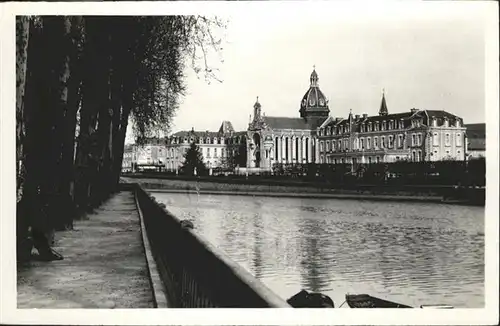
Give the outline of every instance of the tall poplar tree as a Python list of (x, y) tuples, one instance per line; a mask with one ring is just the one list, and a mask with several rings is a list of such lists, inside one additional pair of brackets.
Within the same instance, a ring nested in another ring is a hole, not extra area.
[[(210, 80), (216, 79), (214, 70), (209, 67), (206, 59), (209, 50), (221, 51), (220, 40), (212, 34), (213, 28), (225, 28), (218, 19), (198, 16), (116, 16), (112, 17), (78, 16), (28, 16), (16, 18), (16, 84), (17, 88), (16, 119), (16, 158), (18, 170), (18, 243), (25, 243), (31, 229), (31, 236), (38, 244), (38, 249), (46, 254), (46, 259), (58, 258), (50, 250), (50, 235), (57, 229), (71, 228), (73, 219), (97, 206), (118, 188), (126, 131), (130, 120), (133, 125), (139, 143), (158, 130), (167, 130), (186, 87), (184, 83), (184, 70), (189, 65)], [(22, 245), (18, 253), (30, 252), (29, 246)]]

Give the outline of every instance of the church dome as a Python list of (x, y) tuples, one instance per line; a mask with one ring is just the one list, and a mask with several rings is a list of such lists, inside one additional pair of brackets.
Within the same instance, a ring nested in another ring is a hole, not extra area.
[(325, 112), (329, 113), (328, 105), (328, 101), (325, 96), (322, 92), (319, 87), (318, 80), (319, 80), (317, 72), (313, 68), (310, 78), (310, 86), (308, 90), (303, 97), (301, 103), (301, 117), (308, 111), (316, 111), (316, 113)]
[(301, 108), (314, 107), (323, 107), (327, 108), (328, 106), (328, 102), (325, 96), (322, 92), (318, 87), (311, 87), (306, 93), (303, 97), (301, 104)]

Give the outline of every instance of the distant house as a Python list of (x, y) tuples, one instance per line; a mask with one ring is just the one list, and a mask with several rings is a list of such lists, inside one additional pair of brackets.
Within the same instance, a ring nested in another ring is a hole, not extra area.
[(468, 159), (472, 159), (481, 157), (485, 157), (486, 153), (486, 149), (485, 145), (486, 141), (485, 128), (485, 123), (477, 123), (475, 124), (466, 124), (465, 127), (466, 127), (467, 143), (468, 144), (467, 153)]
[(122, 172), (135, 172), (137, 169), (142, 170), (159, 170), (165, 168), (166, 155), (166, 151), (164, 143), (164, 139), (156, 138), (150, 138), (146, 140), (144, 145), (131, 144), (125, 145), (122, 163)]
[(193, 141), (199, 148), (203, 157), (203, 161), (208, 168), (214, 168), (221, 167), (225, 159), (235, 156), (240, 146), (246, 144), (245, 131), (235, 131), (230, 121), (223, 121), (218, 131), (197, 131), (193, 129), (189, 131), (178, 131), (166, 139), (165, 146), (165, 166), (167, 171), (175, 171), (179, 169), (184, 162), (184, 156)]
[(124, 148), (124, 151), (122, 163), (122, 172), (132, 172), (133, 167), (133, 163), (136, 163), (136, 154), (135, 145), (131, 144), (126, 144)]

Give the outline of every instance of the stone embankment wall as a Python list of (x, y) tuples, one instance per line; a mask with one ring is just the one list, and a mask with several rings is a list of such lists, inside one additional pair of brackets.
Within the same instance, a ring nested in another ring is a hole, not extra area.
[(121, 178), (127, 182), (136, 182), (142, 185), (142, 187), (149, 190), (165, 192), (197, 192), (205, 194), (212, 193), (225, 194), (263, 196), (314, 197), (337, 198), (367, 199), (378, 200), (402, 200), (442, 202), (443, 196), (438, 190), (427, 187), (418, 188), (377, 186), (364, 186), (357, 189), (345, 189), (333, 188), (330, 186), (289, 185), (266, 183), (256, 184), (255, 182), (247, 183), (239, 181), (234, 183), (217, 181), (217, 182), (176, 179), (160, 179), (128, 177)]

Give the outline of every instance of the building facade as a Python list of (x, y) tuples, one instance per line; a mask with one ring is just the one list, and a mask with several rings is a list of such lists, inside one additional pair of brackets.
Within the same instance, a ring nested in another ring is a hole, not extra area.
[(249, 125), (246, 136), (248, 140), (247, 153), (247, 167), (268, 170), (276, 163), (340, 163), (363, 163), (392, 162), (400, 160), (421, 161), (434, 161), (446, 159), (464, 160), (467, 152), (466, 129), (461, 118), (445, 111), (411, 109), (406, 112), (390, 113), (383, 93), (378, 115), (369, 116), (368, 114), (354, 115), (350, 112), (347, 118), (330, 116), (328, 101), (320, 89), (318, 75), (314, 69), (310, 77), (310, 86), (300, 102), (299, 118), (265, 116), (258, 98), (254, 106), (253, 117)]
[(477, 152), (472, 152), (468, 145), (481, 145), (481, 140), (474, 140), (472, 130), (467, 142), (466, 128), (462, 119), (446, 111), (413, 109), (397, 113), (390, 113), (384, 92), (377, 115), (357, 114), (350, 112), (347, 117), (331, 117), (328, 100), (320, 89), (318, 73), (313, 69), (310, 78), (310, 85), (300, 101), (299, 117), (287, 117), (265, 116), (258, 98), (253, 107), (253, 115), (246, 131), (236, 132), (229, 121), (224, 121), (218, 131), (179, 131), (163, 140), (154, 140), (141, 147), (134, 146), (124, 154), (124, 168), (127, 169), (135, 163), (145, 166), (162, 164), (167, 171), (176, 171), (184, 164), (184, 156), (191, 143), (198, 145), (202, 154), (205, 165), (210, 169), (221, 167), (229, 157), (233, 157), (241, 150), (246, 151), (246, 169), (270, 171), (275, 163), (292, 164), (317, 163), (327, 163), (331, 164), (393, 162), (400, 160), (419, 161), (435, 161), (447, 159), (465, 160), (467, 156), (481, 155), (484, 151), (484, 127), (482, 142), (483, 146), (478, 146)]
[(133, 172), (134, 164), (136, 162), (136, 158), (135, 145), (133, 144), (126, 144), (124, 147), (124, 152), (122, 162), (122, 172)]
[(202, 154), (204, 162), (207, 168), (211, 169), (223, 166), (226, 159), (230, 157), (234, 157), (239, 149), (246, 144), (245, 132), (235, 132), (230, 121), (223, 121), (218, 131), (195, 131), (194, 128), (189, 131), (180, 131), (175, 133), (166, 139), (165, 146), (165, 166), (167, 171), (177, 171), (184, 164), (184, 156), (193, 141), (198, 146)]
[(316, 161), (316, 143), (317, 129), (328, 117), (330, 112), (327, 99), (320, 89), (318, 84), (319, 78), (314, 69), (310, 77), (310, 87), (302, 98), (300, 104), (299, 117), (295, 118), (291, 117), (280, 117), (266, 116), (262, 111), (262, 107), (257, 98), (254, 108), (253, 118), (250, 123), (247, 132), (248, 145), (247, 150), (247, 167), (268, 170), (276, 163), (286, 163), (290, 164), (305, 163), (311, 163)]
[(389, 114), (385, 97), (383, 93), (379, 114), (375, 116), (349, 114), (347, 118), (337, 118), (329, 117), (318, 129), (317, 146), (319, 163), (365, 163), (394, 162), (399, 160), (418, 161), (434, 161), (446, 159), (464, 160), (467, 147), (465, 139), (465, 129), (462, 119), (445, 111), (425, 110), (412, 109), (406, 112)]
[(134, 172), (138, 169), (145, 170), (152, 169), (159, 170), (164, 168), (166, 159), (166, 149), (163, 140), (159, 138), (149, 138), (144, 145), (131, 144), (125, 145), (122, 163), (122, 172)]
[(144, 145), (140, 146), (136, 146), (136, 162), (138, 166), (164, 166), (166, 158), (166, 151), (163, 140), (159, 138), (152, 138), (147, 141)]

